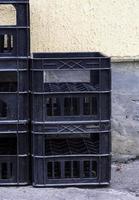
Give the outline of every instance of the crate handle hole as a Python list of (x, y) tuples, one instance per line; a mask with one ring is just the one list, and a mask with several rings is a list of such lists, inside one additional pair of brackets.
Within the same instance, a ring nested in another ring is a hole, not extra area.
[(13, 35), (9, 34), (1, 34), (0, 37), (0, 53), (11, 53), (14, 47), (14, 40)]

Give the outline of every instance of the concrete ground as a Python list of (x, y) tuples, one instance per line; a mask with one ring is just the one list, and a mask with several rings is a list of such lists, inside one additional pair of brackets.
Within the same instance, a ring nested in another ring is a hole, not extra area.
[(112, 165), (112, 178), (111, 185), (110, 187), (92, 188), (77, 188), (73, 187), (67, 188), (34, 188), (30, 186), (26, 187), (0, 187), (0, 200), (94, 200), (139, 200), (139, 161), (129, 161), (131, 162), (125, 164), (119, 162)]

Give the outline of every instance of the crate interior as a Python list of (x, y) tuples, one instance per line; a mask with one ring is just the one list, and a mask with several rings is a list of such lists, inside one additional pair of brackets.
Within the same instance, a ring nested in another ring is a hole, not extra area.
[(6, 118), (7, 116), (8, 111), (7, 104), (2, 100), (0, 100), (0, 119)]
[(1, 71), (0, 74), (0, 92), (16, 92), (17, 90), (17, 72), (9, 72)]
[(11, 136), (10, 136), (7, 134), (6, 134), (3, 136), (0, 135), (0, 155), (16, 155), (17, 153), (17, 137), (13, 135)]
[(99, 87), (98, 85), (94, 85), (93, 83), (70, 83), (66, 82), (68, 83), (49, 83), (45, 84), (45, 91), (48, 92), (68, 92), (83, 91), (94, 91), (100, 88)]
[[(47, 97), (46, 102), (46, 115), (49, 116), (62, 116), (60, 115), (68, 116), (89, 115), (93, 115), (97, 116), (98, 114), (98, 97), (96, 96), (91, 95), (89, 96), (85, 96), (82, 98), (70, 95), (69, 96), (61, 97), (63, 98), (57, 97)], [(63, 114), (62, 112), (63, 110)]]
[(0, 180), (6, 180), (14, 178), (13, 177), (13, 162), (9, 160), (10, 161), (1, 161), (0, 164)]
[(44, 70), (43, 77), (44, 86), (44, 90), (47, 92), (66, 92), (83, 91), (94, 91), (99, 89), (99, 78), (100, 74), (99, 70)]
[(79, 134), (78, 136), (68, 135), (69, 136), (62, 135), (57, 138), (58, 137), (46, 137), (45, 142), (45, 153), (47, 156), (52, 155), (67, 155), (84, 154), (98, 154), (99, 152), (99, 134), (86, 134), (86, 136), (82, 136)]

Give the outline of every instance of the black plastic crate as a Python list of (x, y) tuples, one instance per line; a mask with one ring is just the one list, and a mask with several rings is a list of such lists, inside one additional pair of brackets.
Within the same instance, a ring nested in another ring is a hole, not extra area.
[(43, 92), (47, 93), (51, 93), (84, 92), (107, 91), (111, 91), (111, 75), (110, 62), (110, 58), (107, 57), (99, 53), (39, 53), (34, 53), (31, 66), (32, 76), (32, 92), (36, 93)]
[(0, 185), (26, 185), (30, 183), (30, 176), (29, 171), (30, 165), (30, 148), (29, 125), (29, 72), (30, 41), (29, 1), (19, 0), (0, 0), (0, 4), (4, 4), (11, 5), (15, 8), (16, 14), (16, 25), (1, 25), (0, 28)]
[(58, 121), (52, 122), (32, 122), (32, 133), (40, 134), (44, 134), (44, 133), (52, 135), (53, 134), (58, 134), (56, 135), (63, 134), (69, 134), (73, 133), (77, 134), (87, 133), (92, 133), (107, 132), (111, 131), (111, 121), (96, 121), (92, 122), (92, 120), (87, 122), (80, 121), (76, 122), (72, 121), (64, 121), (63, 123)]
[(10, 121), (14, 120), (23, 121), (28, 121), (29, 119), (29, 103), (28, 101), (29, 97), (29, 93), (22, 92), (20, 93), (14, 92), (16, 93), (0, 93), (0, 121)]
[(4, 71), (9, 71), (14, 70), (12, 71), (18, 70), (20, 71), (29, 70), (29, 59), (27, 58), (11, 57), (1, 57), (0, 60), (0, 71), (6, 70)]
[(31, 66), (32, 100), (31, 116), (32, 124), (32, 140), (33, 172), (33, 186), (55, 186), (78, 185), (86, 185), (109, 184), (110, 181), (111, 153), (111, 73), (110, 58), (101, 54), (96, 52), (97, 53), (34, 53)]
[(76, 94), (67, 93), (63, 95), (64, 94), (59, 94), (55, 95), (51, 94), (36, 94), (32, 95), (32, 117), (31, 115), (32, 121), (44, 122), (49, 121), (77, 121), (98, 120), (110, 120), (111, 116), (111, 93), (109, 92), (104, 92), (102, 93), (97, 93), (91, 94), (93, 93), (84, 94), (80, 93)]
[(110, 154), (111, 150), (111, 133), (109, 132), (102, 132), (100, 133), (74, 133), (64, 134), (56, 135), (58, 134), (53, 135), (47, 134), (33, 133), (32, 137), (33, 155), (36, 156), (51, 156), (70, 155), (82, 155), (91, 154), (89, 155), (98, 154)]
[(4, 155), (0, 155), (0, 186), (5, 185), (28, 185), (30, 183), (29, 176), (29, 156), (25, 155), (18, 155), (12, 156), (8, 155), (2, 156)]
[(111, 155), (105, 156), (80, 155), (76, 155), (74, 156), (61, 156), (55, 157), (57, 156), (45, 157), (33, 157), (33, 168), (34, 166), (33, 175), (33, 185), (36, 186), (48, 186), (46, 187), (53, 186), (67, 186), (72, 185), (70, 186), (81, 185), (108, 185), (110, 182)]

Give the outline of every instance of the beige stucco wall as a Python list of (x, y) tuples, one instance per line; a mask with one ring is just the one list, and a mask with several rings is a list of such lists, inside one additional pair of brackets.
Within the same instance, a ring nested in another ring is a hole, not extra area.
[[(112, 56), (139, 56), (139, 0), (30, 0), (31, 20), (31, 50), (35, 52), (40, 51), (100, 51)], [(4, 15), (0, 15), (0, 19), (1, 21)]]

